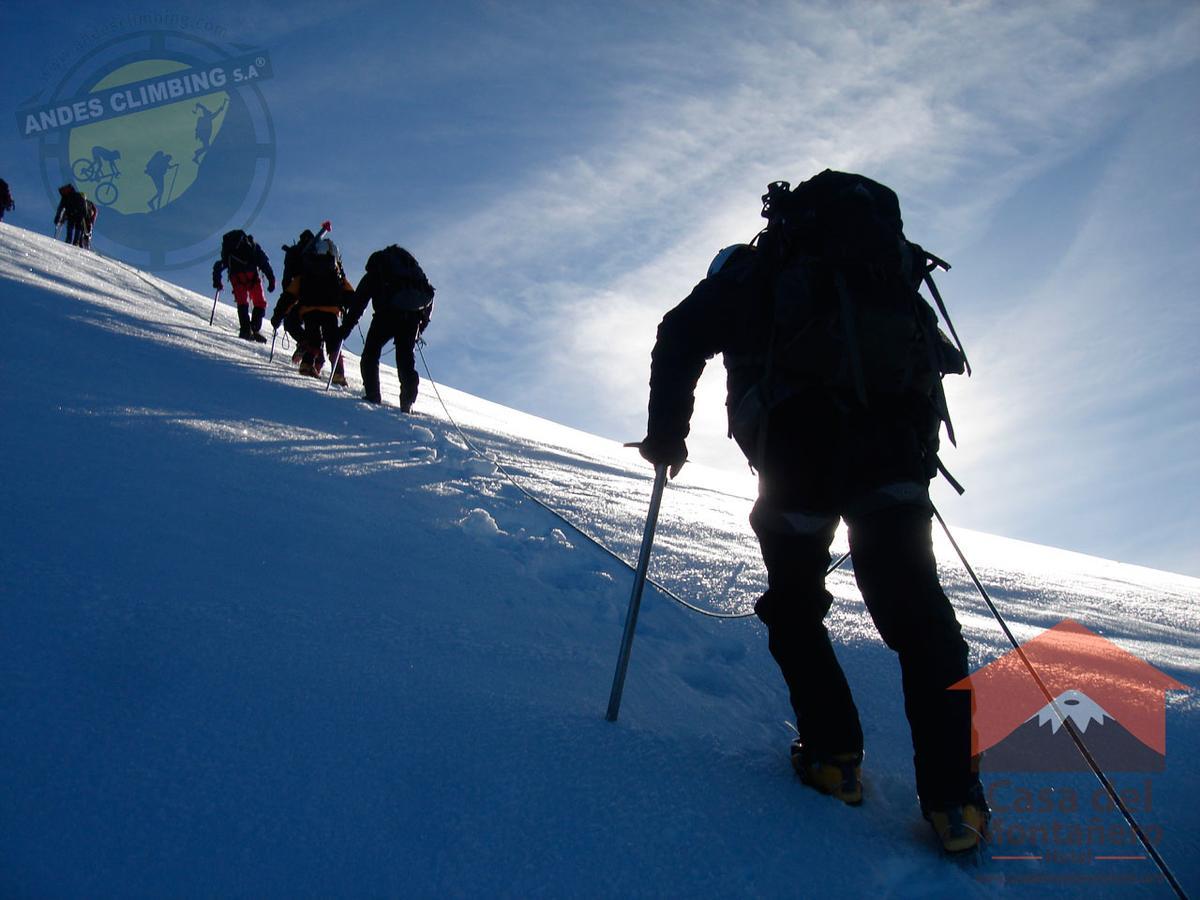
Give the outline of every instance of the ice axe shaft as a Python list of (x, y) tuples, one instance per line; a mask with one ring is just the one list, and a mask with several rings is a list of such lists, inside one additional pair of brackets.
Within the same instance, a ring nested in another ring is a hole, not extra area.
[(333, 360), (329, 377), (325, 389), (327, 392), (330, 388), (335, 374), (336, 374), (338, 365), (342, 359), (342, 347), (339, 345), (338, 351)]
[(606, 717), (612, 723), (617, 720), (641, 600), (644, 588), (657, 520), (668, 473), (668, 464), (656, 464), (655, 477), (631, 596), (616, 670), (610, 696)]
[(218, 300), (221, 293), (221, 289), (217, 289), (214, 295), (214, 298), (212, 310), (210, 314), (210, 321), (209, 323), (210, 327), (213, 323), (215, 318), (215, 312)]

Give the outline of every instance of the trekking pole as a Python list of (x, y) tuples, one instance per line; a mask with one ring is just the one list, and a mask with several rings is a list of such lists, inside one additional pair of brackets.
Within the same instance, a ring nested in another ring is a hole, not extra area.
[(270, 363), (273, 359), (273, 353), (276, 340), (277, 336), (278, 329), (273, 328), (273, 334), (271, 344), (270, 352), (268, 362)]
[(341, 362), (342, 356), (342, 348), (340, 344), (338, 351), (331, 367), (330, 375), (325, 388), (326, 392), (330, 389), (333, 378), (337, 370), (337, 366)]
[(654, 483), (629, 605), (623, 635), (617, 667), (614, 677), (606, 717), (612, 723), (617, 720), (641, 599), (647, 575), (650, 554), (659, 511), (668, 473), (668, 464), (662, 463), (656, 465)]
[(179, 164), (173, 164), (169, 167), (174, 170), (172, 176), (171, 186), (167, 193), (166, 202), (169, 204), (173, 195), (174, 190), (179, 169)]
[(221, 293), (221, 289), (217, 289), (214, 295), (214, 300), (209, 324), (210, 326), (213, 324), (215, 317), (215, 312), (217, 304), (218, 299)]

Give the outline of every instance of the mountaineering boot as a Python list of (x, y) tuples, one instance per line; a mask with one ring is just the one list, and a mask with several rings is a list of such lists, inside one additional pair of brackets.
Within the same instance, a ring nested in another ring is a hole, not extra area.
[(266, 338), (259, 332), (263, 321), (264, 310), (256, 306), (253, 310), (251, 318), (251, 335), (253, 340), (260, 343), (267, 343)]
[(239, 304), (237, 307), (237, 312), (239, 323), (239, 338), (250, 340), (252, 339), (252, 333), (248, 309), (246, 305)]
[(963, 804), (947, 806), (941, 809), (924, 809), (924, 816), (930, 823), (942, 844), (943, 849), (950, 854), (968, 853), (977, 850), (987, 837), (990, 811), (981, 785), (975, 784)]
[(334, 371), (332, 377), (332, 384), (340, 386), (347, 386), (347, 381), (344, 373), (344, 369), (342, 359), (339, 357)]
[(791, 744), (791, 759), (793, 767), (803, 783), (823, 793), (834, 797), (851, 806), (861, 805), (863, 799), (863, 789), (861, 779), (862, 752), (851, 752), (828, 754), (807, 753), (798, 737)]
[(407, 413), (411, 411), (414, 402), (417, 396), (417, 385), (407, 380), (402, 386), (399, 399), (401, 412)]
[(303, 345), (298, 343), (292, 355), (292, 364), (299, 364), (303, 359), (305, 353), (305, 349)]

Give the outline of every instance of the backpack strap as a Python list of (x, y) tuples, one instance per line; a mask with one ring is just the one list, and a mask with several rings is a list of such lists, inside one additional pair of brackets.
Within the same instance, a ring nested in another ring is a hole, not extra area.
[(940, 314), (949, 329), (957, 347), (963, 359), (967, 375), (970, 376), (972, 372), (966, 353), (954, 327), (943, 300), (932, 276), (932, 272), (938, 268), (948, 271), (951, 265), (922, 249), (927, 259), (923, 279), (936, 303)]
[(965, 489), (948, 471), (939, 457), (935, 455), (935, 459), (937, 470), (943, 477), (960, 496), (965, 493)]

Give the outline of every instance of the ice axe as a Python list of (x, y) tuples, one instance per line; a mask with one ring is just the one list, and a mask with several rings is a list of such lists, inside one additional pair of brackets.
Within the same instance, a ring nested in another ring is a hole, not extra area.
[(655, 465), (655, 475), (648, 512), (623, 634), (617, 666), (610, 695), (606, 718), (610, 723), (617, 720), (641, 599), (647, 575), (649, 561), (659, 510), (667, 479), (669, 466), (665, 463)]
[(220, 294), (222, 289), (218, 288), (214, 295), (214, 300), (212, 310), (210, 316), (210, 321), (209, 323), (210, 327), (213, 323), (215, 318), (215, 311)]
[(335, 355), (325, 390), (328, 391), (331, 386), (333, 378), (337, 371), (337, 367), (342, 359), (342, 346), (339, 345), (337, 354)]

